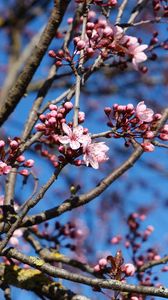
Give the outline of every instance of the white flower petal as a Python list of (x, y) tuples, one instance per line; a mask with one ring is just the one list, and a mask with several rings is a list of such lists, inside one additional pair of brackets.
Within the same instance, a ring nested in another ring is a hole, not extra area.
[(72, 134), (72, 129), (65, 123), (63, 123), (62, 126), (63, 131), (69, 136), (73, 135)]

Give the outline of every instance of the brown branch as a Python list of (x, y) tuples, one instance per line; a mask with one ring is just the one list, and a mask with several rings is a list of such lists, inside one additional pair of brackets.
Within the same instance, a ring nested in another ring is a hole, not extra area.
[(162, 264), (166, 264), (168, 261), (168, 256), (166, 256), (158, 260), (153, 260), (146, 263), (141, 267), (138, 269), (138, 272), (143, 272), (147, 270), (148, 269), (152, 268), (153, 266), (157, 266)]
[[(31, 245), (39, 256), (47, 262), (60, 262), (64, 264), (66, 264), (75, 268), (77, 268), (84, 272), (90, 273), (91, 274), (95, 274), (94, 271), (94, 269), (87, 264), (74, 259), (68, 257), (56, 251), (52, 251), (47, 248), (42, 247), (38, 240), (31, 234), (29, 230), (25, 230), (24, 233), (24, 237)], [(37, 233), (35, 232), (31, 231), (35, 234)]]
[(0, 125), (2, 125), (13, 111), (25, 92), (27, 87), (30, 82), (40, 63), (50, 43), (54, 37), (57, 29), (58, 29), (70, 0), (61, 1), (59, 0), (55, 0), (55, 4), (47, 25), (42, 35), (38, 44), (34, 49), (32, 53), (17, 80), (15, 85), (13, 87), (9, 92), (7, 99), (2, 103), (0, 103)]
[(89, 299), (83, 296), (74, 294), (72, 291), (68, 290), (61, 285), (60, 283), (56, 282), (55, 282), (47, 276), (38, 270), (28, 269), (24, 269), (19, 267), (15, 265), (6, 265), (2, 263), (0, 265), (0, 275), (2, 279), (3, 277), (3, 284), (8, 284), (15, 287), (34, 292), (37, 295), (45, 296), (49, 299), (53, 300), (57, 299), (62, 300), (89, 300)]
[(35, 224), (39, 224), (45, 221), (53, 218), (63, 214), (64, 213), (82, 205), (86, 204), (92, 200), (97, 197), (104, 191), (117, 179), (126, 171), (133, 166), (135, 162), (139, 159), (143, 152), (142, 148), (139, 146), (131, 155), (128, 160), (121, 165), (121, 166), (117, 168), (101, 181), (99, 185), (87, 193), (83, 194), (78, 197), (74, 197), (73, 199), (68, 199), (64, 201), (61, 205), (51, 209), (45, 211), (39, 214), (34, 215), (29, 217), (25, 217), (23, 221), (22, 226), (31, 226)]
[(141, 11), (142, 10), (145, 8), (149, 0), (139, 0), (137, 4), (134, 8), (128, 21), (128, 24), (135, 22), (134, 21)]
[(63, 169), (64, 165), (61, 165), (54, 173), (49, 179), (44, 186), (42, 186), (36, 197), (30, 199), (22, 205), (21, 210), (21, 212), (17, 219), (11, 227), (7, 226), (9, 227), (9, 229), (5, 238), (0, 244), (0, 252), (2, 251), (7, 244), (9, 240), (12, 236), (13, 232), (18, 228), (26, 214), (27, 214), (29, 210), (39, 203), (39, 202), (44, 196), (47, 191), (57, 178), (61, 170)]
[(117, 25), (120, 24), (121, 19), (125, 9), (128, 2), (128, 0), (123, 0), (122, 4), (119, 6), (118, 13), (116, 19), (116, 23)]
[(109, 289), (115, 290), (121, 292), (137, 293), (147, 295), (151, 295), (166, 298), (168, 299), (168, 289), (163, 287), (158, 288), (154, 287), (152, 287), (138, 286), (121, 282), (117, 280), (92, 278), (87, 276), (84, 276), (79, 274), (71, 273), (65, 270), (60, 268), (54, 267), (40, 259), (38, 257), (28, 256), (21, 253), (15, 249), (10, 248), (3, 252), (3, 256), (4, 255), (8, 258), (14, 258), (20, 261), (29, 265), (34, 268), (44, 273), (42, 274), (47, 274), (53, 277), (56, 277), (83, 284), (93, 287)]

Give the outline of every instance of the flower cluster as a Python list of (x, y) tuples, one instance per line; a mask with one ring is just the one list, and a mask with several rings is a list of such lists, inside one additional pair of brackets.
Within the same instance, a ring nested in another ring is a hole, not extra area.
[[(153, 110), (149, 108), (148, 109), (142, 100), (135, 108), (132, 104), (122, 105), (114, 104), (112, 108), (107, 106), (104, 110), (108, 118), (107, 125), (112, 128), (113, 135), (116, 139), (121, 137), (125, 139), (125, 144), (127, 147), (131, 143), (131, 139), (136, 140), (140, 138), (143, 139), (141, 145), (145, 151), (150, 152), (154, 151), (154, 146), (152, 143), (152, 141), (156, 134), (154, 134), (158, 120), (161, 118), (161, 114), (154, 114)], [(159, 139), (167, 141), (168, 139), (168, 126), (166, 123), (160, 130), (158, 137)]]
[(94, 266), (94, 271), (103, 274), (107, 274), (110, 278), (118, 280), (122, 280), (126, 277), (124, 276), (133, 276), (135, 272), (136, 269), (134, 265), (131, 263), (124, 264), (124, 260), (121, 251), (117, 251), (116, 255), (114, 257), (112, 256), (111, 255), (106, 258), (100, 258), (98, 264)]
[[(17, 168), (22, 167), (30, 168), (33, 167), (34, 163), (34, 161), (35, 160), (31, 159), (26, 160), (24, 155), (19, 155), (19, 153), (20, 139), (16, 137), (12, 140), (13, 139), (8, 138), (8, 142), (7, 140), (6, 144), (4, 140), (0, 140), (0, 175), (7, 175), (11, 170), (13, 166), (16, 166)], [(27, 169), (23, 168), (18, 172), (22, 175), (27, 176), (29, 175), (29, 171)]]
[[(42, 143), (49, 145), (57, 145), (59, 152), (65, 156), (57, 157), (52, 155), (52, 161), (55, 167), (64, 161), (80, 166), (84, 162), (87, 166), (91, 165), (93, 168), (98, 169), (100, 164), (108, 159), (106, 153), (109, 149), (104, 142), (92, 143), (91, 136), (87, 128), (83, 128), (83, 126), (79, 125), (74, 128), (71, 122), (67, 124), (65, 119), (67, 114), (71, 110), (73, 106), (71, 102), (66, 102), (59, 108), (55, 105), (49, 105), (50, 112), (45, 115), (43, 114), (38, 117), (43, 123), (39, 123), (35, 126), (36, 130), (43, 132), (45, 137), (40, 139)], [(79, 112), (78, 117), (78, 122), (81, 123), (84, 121), (85, 117), (83, 112)], [(83, 161), (75, 158), (81, 155), (83, 153)], [(41, 150), (41, 154), (45, 153), (44, 150), (39, 149)], [(48, 157), (48, 152), (44, 155)]]
[(74, 39), (74, 51), (72, 55), (70, 53), (68, 49), (66, 51), (60, 50), (56, 53), (54, 50), (50, 50), (49, 54), (51, 57), (56, 59), (56, 65), (60, 67), (63, 63), (63, 61), (67, 62), (71, 67), (71, 68), (75, 66), (74, 58), (76, 54), (80, 54), (81, 49), (83, 51), (82, 55), (86, 61), (94, 55), (101, 55), (102, 59), (105, 60), (112, 57), (116, 58), (118, 56), (123, 64), (130, 60), (131, 60), (134, 67), (137, 70), (140, 63), (146, 61), (147, 57), (144, 51), (148, 46), (144, 44), (143, 45), (139, 44), (138, 39), (135, 37), (124, 34), (124, 30), (119, 26), (115, 26), (110, 24), (104, 19), (97, 19), (94, 21), (88, 21), (86, 27), (86, 31), (84, 39), (77, 35)]

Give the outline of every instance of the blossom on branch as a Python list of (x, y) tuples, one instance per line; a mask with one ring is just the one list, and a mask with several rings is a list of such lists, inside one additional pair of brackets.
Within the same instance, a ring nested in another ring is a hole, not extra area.
[(90, 140), (90, 136), (88, 135), (84, 135), (83, 132), (83, 127), (81, 126), (80, 125), (72, 129), (67, 124), (63, 123), (62, 126), (63, 131), (67, 134), (64, 136), (60, 136), (59, 139), (60, 143), (65, 144), (69, 144), (71, 148), (71, 149), (76, 150), (80, 148), (81, 144), (86, 143), (88, 143)]
[(99, 163), (105, 162), (105, 161), (109, 159), (106, 155), (106, 153), (109, 149), (109, 148), (104, 142), (101, 142), (97, 143), (89, 143), (83, 146), (84, 154), (83, 159), (87, 167), (90, 164), (94, 169), (98, 169), (99, 167)]
[(140, 102), (139, 102), (136, 108), (136, 114), (140, 121), (146, 122), (150, 122), (154, 119), (153, 118), (154, 113), (152, 109), (146, 107), (146, 104), (145, 106), (144, 101)]
[(8, 165), (2, 161), (0, 161), (0, 175), (5, 174), (5, 175), (9, 173), (12, 167)]

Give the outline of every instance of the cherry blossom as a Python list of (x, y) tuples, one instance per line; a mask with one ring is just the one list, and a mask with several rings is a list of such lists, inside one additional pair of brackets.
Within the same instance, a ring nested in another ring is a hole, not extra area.
[(60, 136), (59, 139), (60, 143), (65, 144), (69, 144), (71, 148), (71, 149), (76, 150), (80, 148), (82, 143), (88, 143), (90, 140), (90, 136), (88, 135), (84, 135), (83, 132), (83, 127), (81, 126), (80, 125), (72, 129), (67, 124), (63, 123), (62, 126), (63, 131), (67, 134), (64, 136)]
[(2, 161), (0, 161), (0, 175), (5, 174), (5, 175), (9, 173), (12, 167), (8, 165)]
[(138, 69), (138, 64), (147, 60), (147, 56), (143, 51), (148, 48), (148, 45), (143, 44), (143, 45), (136, 44), (134, 45), (130, 45), (128, 48), (128, 52), (133, 56), (132, 61), (133, 65), (136, 70)]
[(83, 159), (87, 167), (90, 164), (94, 169), (98, 169), (99, 167), (99, 163), (103, 162), (109, 159), (106, 155), (106, 153), (109, 149), (109, 148), (104, 142), (101, 142), (97, 143), (89, 143), (85, 145), (84, 144), (83, 151), (84, 149), (84, 154)]
[(146, 122), (150, 122), (154, 119), (153, 118), (154, 113), (152, 109), (146, 107), (146, 104), (145, 106), (144, 101), (140, 101), (142, 102), (139, 102), (136, 108), (136, 114), (140, 121)]

